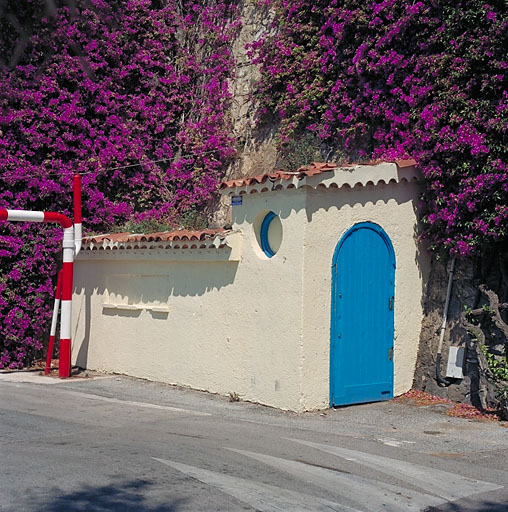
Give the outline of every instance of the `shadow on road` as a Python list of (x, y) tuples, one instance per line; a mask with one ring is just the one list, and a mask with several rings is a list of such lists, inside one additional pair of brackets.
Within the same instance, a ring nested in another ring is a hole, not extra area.
[(424, 510), (427, 512), (505, 512), (508, 510), (508, 506), (504, 501), (503, 503), (484, 500), (486, 501), (478, 501), (473, 504), (469, 505), (460, 504), (456, 503), (448, 503), (444, 505), (437, 507), (430, 507)]
[(67, 512), (71, 510), (77, 512), (85, 511), (90, 512), (120, 511), (125, 512), (177, 512), (186, 499), (175, 499), (161, 504), (161, 500), (158, 496), (151, 498), (147, 496), (150, 488), (153, 484), (145, 480), (126, 481), (102, 486), (84, 486), (80, 489), (69, 493), (62, 493), (57, 488), (52, 492), (53, 497), (41, 501), (33, 510), (37, 512)]

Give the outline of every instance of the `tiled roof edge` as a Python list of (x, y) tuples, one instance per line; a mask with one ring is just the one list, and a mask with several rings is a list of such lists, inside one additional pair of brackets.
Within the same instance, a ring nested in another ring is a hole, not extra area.
[(223, 182), (219, 187), (219, 189), (233, 188), (238, 187), (264, 183), (268, 181), (272, 182), (282, 180), (287, 180), (298, 177), (308, 176), (325, 172), (335, 169), (338, 166), (334, 163), (313, 163), (307, 166), (303, 166), (294, 171), (289, 171), (282, 169), (277, 170), (273, 172), (245, 178), (236, 179)]
[(220, 249), (229, 247), (227, 237), (236, 231), (222, 228), (220, 229), (209, 229), (198, 231), (181, 230), (144, 234), (119, 233), (107, 234), (85, 237), (83, 241), (83, 251), (116, 250), (127, 250), (162, 249), (174, 250), (179, 249)]
[[(407, 181), (412, 181), (418, 178), (419, 174), (416, 168), (416, 161), (412, 159), (405, 159), (392, 162), (380, 161), (374, 161), (362, 164), (343, 164), (339, 166), (333, 163), (314, 163), (308, 166), (301, 167), (295, 171), (278, 170), (274, 172), (251, 177), (227, 181), (222, 183), (219, 188), (223, 194), (230, 195), (237, 193), (253, 193), (279, 189), (300, 188), (304, 186), (324, 187), (327, 181), (330, 187), (345, 186), (352, 187), (359, 185), (374, 184)], [(391, 165), (401, 170), (400, 176), (388, 172), (389, 176), (373, 176), (369, 173), (369, 179), (365, 181), (366, 176), (361, 176), (354, 171), (386, 166)], [(349, 179), (333, 180), (334, 184), (330, 182), (329, 173), (333, 171), (335, 176), (339, 170), (343, 170), (349, 174)], [(414, 173), (403, 172), (406, 169), (414, 169)], [(406, 178), (411, 174), (415, 174), (410, 179)]]

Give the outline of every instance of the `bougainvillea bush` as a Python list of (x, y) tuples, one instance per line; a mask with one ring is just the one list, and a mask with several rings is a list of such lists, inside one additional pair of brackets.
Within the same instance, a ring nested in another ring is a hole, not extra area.
[[(234, 1), (144, 0), (6, 0), (0, 12), (0, 207), (48, 210), (70, 213), (70, 184), (73, 171), (83, 173), (85, 227), (98, 231), (128, 222), (145, 223), (155, 221), (170, 225), (183, 215), (192, 215), (207, 203), (235, 146), (228, 130), (229, 86), (233, 65), (231, 46), (240, 24)], [(508, 213), (508, 102), (507, 81), (508, 13), (505, 0), (412, 1), (390, 0), (258, 0), (260, 8), (273, 12), (274, 26), (249, 48), (254, 63), (260, 66), (261, 76), (256, 96), (260, 122), (278, 122), (280, 149), (302, 145), (302, 154), (315, 154), (313, 143), (344, 160), (415, 158), (427, 181), (422, 206), (425, 236), (435, 250), (462, 256), (506, 249)], [(48, 302), (56, 267), (53, 255), (58, 251), (59, 229), (49, 226), (3, 224), (0, 228), (0, 366), (19, 366), (38, 349), (50, 314)]]
[(508, 235), (508, 99), (507, 82), (508, 12), (506, 1), (446, 0), (403, 1), (399, 0), (360, 1), (356, 0), (262, 0), (262, 4), (275, 10), (274, 27), (251, 46), (250, 52), (262, 71), (257, 98), (260, 104), (260, 121), (280, 122), (279, 142), (281, 147), (306, 133), (314, 134), (319, 142), (349, 160), (391, 159), (412, 157), (418, 162), (426, 179), (424, 234), (435, 250), (463, 256), (506, 246)]
[[(18, 1), (4, 2), (0, 24), (0, 208), (58, 211), (70, 215), (72, 202), (71, 184), (74, 171), (83, 174), (83, 219), (86, 230), (102, 230), (131, 221), (152, 219), (172, 225), (180, 216), (201, 209), (209, 199), (235, 149), (228, 129), (227, 114), (230, 97), (227, 84), (234, 66), (230, 46), (240, 24), (234, 7), (228, 1), (86, 0), (48, 2)], [(52, 309), (49, 304), (56, 268), (55, 257), (60, 245), (61, 231), (58, 227), (27, 224), (2, 223), (0, 230), (0, 367), (20, 367), (40, 348)]]

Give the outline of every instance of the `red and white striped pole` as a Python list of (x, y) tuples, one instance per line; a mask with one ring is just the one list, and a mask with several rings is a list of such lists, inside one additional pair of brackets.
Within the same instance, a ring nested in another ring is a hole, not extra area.
[(61, 316), (60, 339), (59, 366), (59, 378), (70, 378), (71, 368), (71, 332), (72, 310), (73, 276), (73, 266), (75, 245), (74, 234), (74, 229), (71, 221), (66, 217), (69, 227), (64, 229), (63, 244), (62, 286), (61, 295)]
[(81, 211), (82, 207), (81, 202), (81, 175), (75, 174), (73, 177), (73, 195), (74, 217), (74, 226), (75, 248), (75, 252), (74, 256), (75, 258), (80, 251), (82, 243), (82, 220)]
[(57, 324), (59, 308), (61, 299), (61, 288), (62, 274), (61, 269), (58, 273), (57, 284), (55, 293), (53, 313), (48, 346), (45, 370), (44, 374), (49, 375), (51, 368), (51, 363), (53, 354), (54, 346), (54, 342), (56, 335)]
[(59, 378), (70, 378), (71, 366), (71, 329), (72, 307), (73, 275), (73, 266), (75, 245), (73, 224), (67, 216), (56, 212), (48, 212), (17, 210), (9, 210), (0, 208), (0, 220), (10, 221), (25, 222), (58, 223), (63, 229), (63, 259), (61, 289), (61, 307), (62, 311), (61, 324), (60, 349), (59, 364)]
[[(74, 234), (75, 246), (74, 259), (80, 251), (82, 244), (82, 229), (81, 206), (81, 175), (75, 174), (73, 177), (73, 195), (74, 217)], [(58, 322), (59, 307), (61, 298), (61, 271), (59, 271), (52, 320), (48, 347), (47, 360), (45, 370), (45, 374), (49, 374), (54, 344), (54, 340), (56, 336), (56, 330)]]

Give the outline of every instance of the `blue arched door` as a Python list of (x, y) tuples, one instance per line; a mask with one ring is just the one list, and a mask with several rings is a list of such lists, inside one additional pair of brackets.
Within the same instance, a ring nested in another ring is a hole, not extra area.
[(384, 400), (393, 397), (394, 280), (395, 276), (395, 257), (392, 245), (388, 236), (378, 225), (368, 222), (355, 225), (346, 232), (339, 242), (334, 253), (332, 269), (332, 304), (331, 327), (330, 376), (330, 402), (334, 406)]

